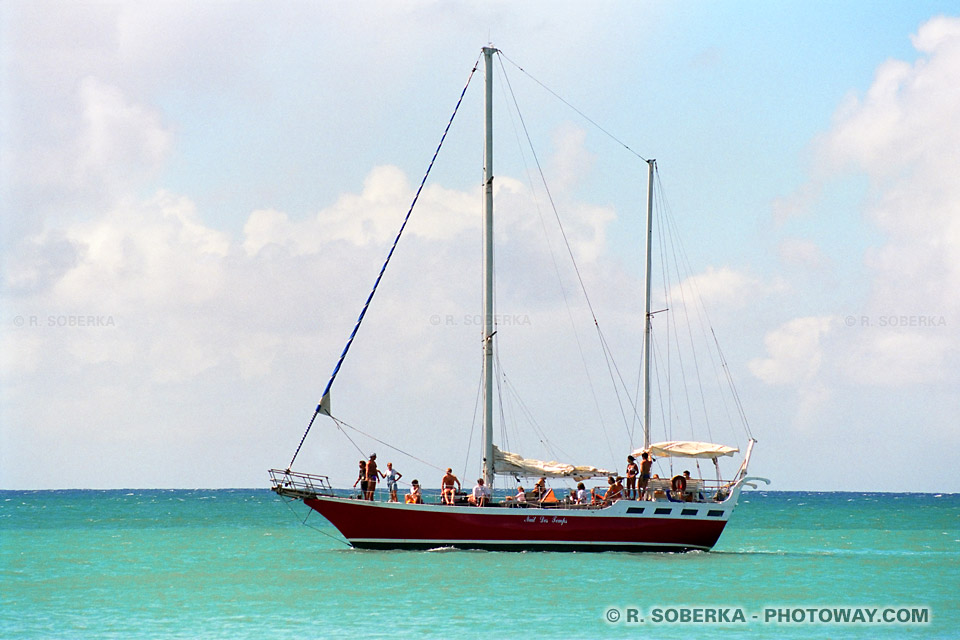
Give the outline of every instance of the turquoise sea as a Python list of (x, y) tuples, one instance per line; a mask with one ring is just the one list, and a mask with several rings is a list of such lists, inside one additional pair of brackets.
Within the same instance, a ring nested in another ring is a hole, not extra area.
[[(821, 637), (844, 638), (960, 637), (960, 495), (757, 492), (746, 494), (714, 552), (689, 554), (430, 552), (360, 551), (349, 549), (323, 519), (297, 503), (288, 504), (267, 490), (154, 490), (76, 491), (0, 491), (0, 638), (493, 638), (600, 638)], [(875, 622), (834, 622), (845, 611), (865, 618), (874, 610)], [(927, 618), (927, 622), (882, 623), (883, 611), (893, 618)]]

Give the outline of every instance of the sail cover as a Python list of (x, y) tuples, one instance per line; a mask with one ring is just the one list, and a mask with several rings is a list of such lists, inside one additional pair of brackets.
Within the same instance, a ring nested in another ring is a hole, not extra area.
[[(647, 451), (654, 456), (669, 457), (681, 457), (710, 459), (722, 456), (733, 456), (739, 449), (719, 444), (689, 441), (669, 441), (652, 444)], [(639, 449), (633, 452), (633, 456), (640, 456), (644, 449)]]
[(533, 459), (526, 459), (518, 454), (502, 451), (494, 445), (494, 467), (496, 474), (529, 477), (571, 477), (579, 480), (589, 478), (616, 475), (612, 472), (591, 466), (579, 466), (553, 461), (544, 461)]

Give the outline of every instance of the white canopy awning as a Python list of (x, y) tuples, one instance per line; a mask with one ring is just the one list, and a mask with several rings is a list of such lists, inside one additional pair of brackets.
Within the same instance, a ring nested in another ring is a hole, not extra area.
[[(669, 441), (652, 444), (647, 451), (654, 456), (669, 457), (681, 457), (710, 459), (725, 456), (733, 456), (739, 449), (719, 444), (689, 441)], [(638, 458), (644, 450), (639, 448), (633, 455)]]
[(494, 445), (494, 469), (496, 474), (529, 477), (567, 477), (581, 479), (614, 475), (616, 473), (590, 466), (580, 466), (552, 461), (543, 461), (532, 459), (526, 459), (518, 454), (502, 451)]

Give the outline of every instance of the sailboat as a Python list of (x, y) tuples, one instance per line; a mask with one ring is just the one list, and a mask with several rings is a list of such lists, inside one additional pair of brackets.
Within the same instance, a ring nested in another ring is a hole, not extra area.
[[(721, 477), (717, 458), (739, 454), (738, 448), (697, 441), (650, 442), (651, 236), (655, 160), (648, 160), (645, 304), (645, 324), (642, 361), (644, 446), (634, 454), (662, 458), (712, 460), (718, 471), (716, 480), (688, 479), (681, 475), (671, 478), (649, 480), (642, 499), (604, 499), (578, 503), (540, 494), (529, 500), (491, 499), (481, 506), (458, 499), (452, 503), (384, 502), (348, 495), (333, 489), (327, 476), (293, 471), (292, 466), (317, 416), (331, 416), (330, 389), (373, 296), (371, 292), (289, 466), (269, 471), (272, 491), (288, 499), (299, 500), (328, 520), (353, 547), (363, 549), (426, 549), (443, 548), (522, 551), (648, 551), (671, 552), (712, 549), (732, 515), (744, 488), (757, 486), (747, 471), (755, 441), (751, 436), (739, 468), (728, 480)], [(596, 467), (537, 460), (499, 449), (494, 440), (494, 385), (493, 188), (493, 58), (500, 50), (488, 45), (481, 50), (485, 74), (485, 99), (483, 205), (484, 262), (483, 277), (483, 417), (482, 474), (486, 487), (493, 487), (495, 476), (583, 479), (618, 475)]]

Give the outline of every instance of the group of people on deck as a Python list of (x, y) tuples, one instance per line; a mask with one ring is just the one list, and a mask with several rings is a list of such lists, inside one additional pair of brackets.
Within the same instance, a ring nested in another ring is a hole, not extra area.
[[(651, 471), (654, 460), (647, 452), (642, 452), (640, 463), (631, 455), (627, 456), (626, 477), (612, 476), (607, 478), (608, 485), (605, 490), (598, 488), (587, 490), (583, 482), (579, 482), (576, 490), (571, 490), (566, 502), (578, 505), (609, 505), (621, 499), (634, 500), (649, 500), (648, 485), (652, 478)], [(360, 486), (361, 498), (372, 501), (380, 478), (386, 480), (390, 502), (398, 502), (398, 483), (402, 475), (388, 462), (386, 474), (378, 469), (374, 452), (367, 461), (360, 460), (358, 477), (353, 486)], [(529, 493), (520, 485), (515, 496), (507, 496), (505, 502), (521, 505), (531, 502), (557, 501), (552, 491), (546, 488), (546, 477), (541, 477)], [(441, 481), (441, 505), (455, 505), (457, 493), (462, 491), (461, 482), (449, 467)], [(469, 504), (482, 507), (490, 502), (492, 495), (491, 491), (482, 478), (478, 478), (477, 483), (466, 499)], [(415, 478), (405, 499), (406, 503), (423, 504), (422, 489)], [(690, 471), (684, 471), (684, 488)]]
[[(403, 475), (393, 468), (392, 463), (387, 463), (387, 472), (385, 473), (379, 470), (376, 461), (376, 453), (370, 455), (367, 461), (359, 460), (359, 475), (353, 486), (355, 488), (360, 484), (361, 497), (366, 500), (373, 500), (377, 484), (382, 477), (386, 482), (390, 497), (388, 502), (398, 502), (398, 482)], [(418, 481), (414, 480), (414, 484)]]

